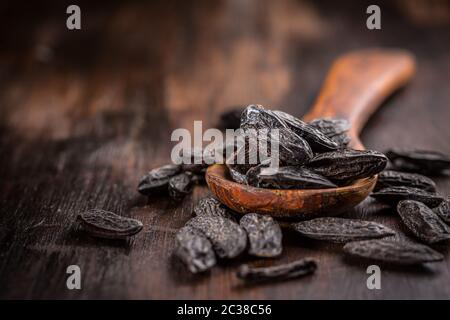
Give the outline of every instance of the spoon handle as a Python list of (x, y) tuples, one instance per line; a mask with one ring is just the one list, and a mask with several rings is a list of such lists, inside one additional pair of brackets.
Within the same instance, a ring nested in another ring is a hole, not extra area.
[(368, 119), (385, 98), (404, 85), (411, 79), (415, 71), (415, 59), (410, 53), (401, 50), (385, 49), (367, 49), (349, 53), (338, 58), (329, 71), (319, 95), (312, 108), (304, 117), (306, 121), (323, 117), (347, 119), (351, 125), (349, 135), (352, 140), (351, 146), (356, 149), (364, 149), (359, 139), (359, 134)]

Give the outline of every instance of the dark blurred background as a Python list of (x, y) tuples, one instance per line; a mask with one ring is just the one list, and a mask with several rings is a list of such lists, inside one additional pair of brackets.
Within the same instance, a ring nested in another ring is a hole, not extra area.
[[(366, 8), (374, 1), (309, 1), (299, 0), (265, 1), (240, 0), (232, 1), (162, 1), (77, 1), (82, 13), (82, 31), (70, 31), (65, 28), (67, 1), (4, 1), (0, 6), (0, 60), (2, 124), (35, 137), (44, 134), (59, 138), (67, 137), (79, 121), (90, 120), (94, 115), (132, 108), (132, 101), (144, 99), (149, 110), (172, 110), (166, 117), (159, 114), (155, 130), (164, 125), (159, 121), (166, 120), (173, 126), (188, 124), (194, 119), (209, 119), (218, 110), (254, 102), (286, 109), (300, 116), (311, 103), (316, 95), (328, 66), (337, 55), (349, 50), (374, 46), (398, 47), (411, 50), (417, 56), (419, 63), (419, 81), (423, 81), (423, 91), (420, 95), (426, 102), (428, 94), (441, 101), (449, 70), (450, 2), (442, 0), (417, 0), (377, 1), (381, 9), (382, 30), (367, 30), (366, 25)], [(432, 110), (437, 106), (427, 105), (417, 110)]]
[[(333, 60), (347, 51), (369, 47), (394, 47), (410, 50), (417, 57), (418, 71), (411, 84), (388, 101), (369, 122), (361, 137), (365, 145), (382, 151), (389, 147), (400, 146), (436, 149), (450, 154), (450, 1), (439, 0), (355, 1), (257, 0), (205, 1), (2, 1), (0, 5), (0, 297), (15, 298), (391, 298), (450, 298), (449, 271), (444, 267), (436, 274), (419, 275), (411, 282), (400, 273), (388, 273), (382, 292), (367, 292), (364, 269), (344, 264), (332, 248), (322, 253), (311, 247), (288, 246), (281, 262), (308, 254), (320, 258), (321, 270), (314, 280), (302, 281), (301, 291), (296, 282), (270, 287), (234, 290), (233, 264), (213, 270), (213, 277), (186, 280), (184, 272), (171, 268), (170, 257), (174, 232), (189, 218), (192, 203), (208, 193), (205, 186), (176, 206), (165, 198), (148, 201), (137, 195), (136, 184), (142, 173), (169, 160), (171, 130), (181, 127), (191, 128), (193, 120), (204, 120), (204, 127), (215, 125), (220, 112), (236, 106), (258, 103), (302, 116), (312, 103)], [(73, 232), (72, 223), (78, 212), (91, 207), (98, 207), (141, 219), (147, 228), (127, 247), (98, 243), (81, 237)], [(65, 289), (65, 268), (72, 263), (80, 265), (85, 276), (82, 292)], [(66, 7), (75, 3), (81, 7), (81, 30), (69, 31), (66, 27)], [(381, 7), (381, 30), (368, 30), (366, 8), (373, 3)], [(449, 180), (438, 180), (441, 193), (450, 194)]]

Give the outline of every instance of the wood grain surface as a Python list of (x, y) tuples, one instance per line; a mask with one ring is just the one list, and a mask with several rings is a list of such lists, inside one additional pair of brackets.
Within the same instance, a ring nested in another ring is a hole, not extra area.
[[(442, 150), (450, 155), (450, 80), (450, 55), (448, 1), (433, 1), (441, 10), (416, 10), (425, 4), (417, 0), (417, 8), (408, 1), (379, 2), (382, 12), (382, 30), (369, 31), (365, 26), (367, 2), (305, 1), (297, 0), (275, 1), (185, 1), (113, 1), (97, 4), (78, 0), (82, 13), (82, 31), (68, 31), (65, 26), (67, 1), (47, 1), (43, 4), (20, 1), (1, 3), (0, 9), (0, 298), (124, 299), (266, 299), (379, 299), (402, 298), (450, 299), (450, 255), (448, 243), (432, 246), (447, 256), (444, 262), (420, 268), (402, 268), (382, 267), (382, 290), (368, 290), (366, 269), (369, 263), (344, 257), (340, 246), (303, 239), (292, 233), (284, 233), (284, 252), (278, 260), (259, 260), (248, 257), (222, 262), (207, 275), (191, 276), (171, 256), (175, 232), (190, 218), (193, 203), (210, 193), (206, 187), (198, 187), (178, 205), (165, 197), (146, 198), (136, 193), (137, 181), (147, 170), (170, 161), (170, 134), (174, 128), (192, 128), (194, 120), (202, 120), (204, 129), (215, 126), (220, 112), (238, 105), (258, 103), (302, 116), (310, 107), (333, 60), (347, 51), (369, 47), (394, 47), (409, 50), (417, 57), (417, 73), (411, 84), (386, 102), (371, 119), (361, 134), (365, 147), (380, 150), (400, 146)], [(74, 223), (76, 214), (93, 206), (142, 220), (145, 229), (129, 242), (92, 239), (78, 231)], [(287, 282), (254, 286), (243, 285), (235, 276), (236, 267), (245, 262), (260, 265), (271, 265), (291, 261), (303, 257), (315, 257), (319, 267), (316, 275)], [(400, 231), (405, 238), (407, 233), (394, 212), (369, 199), (346, 215), (382, 222)], [(82, 272), (82, 290), (66, 289), (66, 267), (79, 264)], [(450, 195), (450, 178), (436, 178), (440, 193)]]

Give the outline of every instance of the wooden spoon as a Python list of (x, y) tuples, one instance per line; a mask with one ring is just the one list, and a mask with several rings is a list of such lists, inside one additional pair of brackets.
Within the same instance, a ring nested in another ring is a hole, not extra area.
[[(332, 66), (326, 78), (320, 94), (311, 110), (303, 118), (306, 122), (315, 118), (330, 117), (347, 119), (351, 125), (349, 133), (351, 140), (350, 148), (359, 149), (365, 149), (359, 138), (359, 133), (370, 116), (386, 97), (408, 82), (412, 77), (415, 71), (415, 64), (414, 57), (407, 52), (399, 50), (377, 49), (369, 49), (349, 53), (338, 58)], [(213, 194), (223, 203), (230, 208), (241, 213), (256, 212), (284, 218), (308, 219), (320, 216), (336, 215), (352, 208), (362, 201), (369, 195), (376, 183), (376, 176), (359, 180), (348, 186), (328, 189), (309, 189), (282, 190), (258, 188), (237, 183), (230, 179), (226, 165), (211, 165), (206, 172), (206, 181)]]

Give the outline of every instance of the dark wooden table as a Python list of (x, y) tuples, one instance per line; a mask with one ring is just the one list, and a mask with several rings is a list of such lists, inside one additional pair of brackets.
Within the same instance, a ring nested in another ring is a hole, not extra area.
[[(311, 104), (333, 59), (349, 50), (376, 46), (405, 48), (417, 56), (418, 71), (412, 83), (386, 103), (369, 122), (361, 137), (365, 146), (383, 151), (389, 147), (400, 146), (437, 149), (450, 154), (450, 79), (449, 2), (437, 1), (438, 9), (424, 11), (422, 2), (381, 2), (383, 30), (369, 31), (365, 26), (367, 2), (299, 1), (186, 1), (116, 2), (94, 5), (81, 0), (82, 31), (68, 31), (65, 27), (67, 2), (49, 0), (47, 4), (30, 4), (24, 1), (1, 4), (0, 12), (0, 298), (60, 298), (64, 299), (111, 298), (167, 299), (188, 298), (262, 299), (266, 298), (313, 299), (450, 298), (450, 258), (448, 243), (433, 247), (446, 254), (446, 260), (428, 267), (408, 269), (382, 268), (382, 290), (368, 290), (366, 284), (368, 263), (344, 258), (340, 246), (304, 240), (292, 234), (285, 234), (285, 248), (280, 260), (260, 262), (244, 257), (236, 261), (224, 262), (204, 276), (190, 276), (171, 256), (175, 233), (190, 217), (193, 204), (208, 193), (207, 187), (198, 187), (178, 205), (163, 197), (147, 199), (136, 192), (137, 181), (144, 172), (170, 160), (170, 134), (174, 128), (192, 128), (193, 120), (203, 120), (204, 128), (213, 127), (220, 112), (233, 106), (257, 103), (302, 115)], [(102, 241), (87, 237), (74, 228), (74, 219), (79, 212), (94, 206), (143, 220), (144, 230), (129, 242)], [(320, 267), (314, 276), (282, 283), (244, 287), (233, 274), (243, 261), (268, 265), (291, 261), (307, 255), (316, 258)], [(369, 208), (366, 203), (347, 215), (356, 215), (385, 223), (405, 233), (394, 211)], [(66, 267), (79, 264), (82, 272), (82, 290), (66, 289)], [(450, 179), (438, 178), (440, 193), (450, 194)]]

